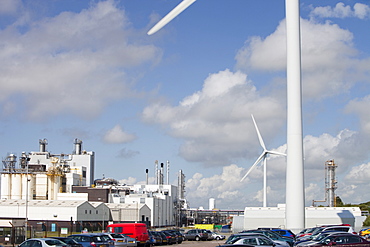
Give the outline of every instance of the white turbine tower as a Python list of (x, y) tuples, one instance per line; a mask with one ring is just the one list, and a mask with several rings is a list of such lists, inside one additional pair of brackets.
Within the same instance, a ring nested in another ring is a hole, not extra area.
[[(286, 185), (286, 208), (285, 227), (295, 232), (302, 230), (305, 226), (305, 206), (304, 183), (303, 156), (302, 110), (302, 103), (301, 96), (302, 92), (301, 79), (301, 54), (300, 29), (299, 0), (285, 0), (286, 14), (287, 60), (287, 150), (287, 162)], [(155, 33), (193, 3), (196, 0), (184, 0), (169, 13), (156, 25), (148, 32), (149, 35)]]
[(254, 168), (256, 166), (262, 161), (263, 161), (263, 208), (267, 206), (267, 157), (269, 154), (278, 155), (283, 155), (285, 156), (286, 154), (274, 151), (268, 150), (267, 150), (262, 137), (259, 130), (253, 115), (251, 115), (252, 119), (254, 123), (260, 144), (262, 146), (263, 150), (262, 154), (261, 154), (255, 162), (243, 177), (241, 180), (242, 181), (245, 179)]

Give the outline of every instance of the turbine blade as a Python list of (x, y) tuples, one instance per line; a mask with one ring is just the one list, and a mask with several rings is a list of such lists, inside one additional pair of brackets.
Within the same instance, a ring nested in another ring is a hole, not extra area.
[(254, 168), (264, 157), (265, 159), (265, 157), (267, 153), (265, 152), (263, 152), (251, 167), (243, 177), (240, 181), (241, 182), (245, 179)]
[(263, 148), (265, 151), (266, 149), (264, 142), (260, 133), (258, 127), (254, 118), (252, 114), (251, 117), (252, 115), (252, 119), (254, 123), (256, 129), (260, 144)]
[(150, 35), (151, 35), (158, 31), (173, 19), (188, 7), (197, 0), (184, 0), (179, 4), (171, 11), (164, 17), (153, 27), (149, 30), (147, 34)]
[(265, 151), (269, 154), (271, 154), (285, 156), (287, 155), (284, 153), (279, 152), (275, 151)]

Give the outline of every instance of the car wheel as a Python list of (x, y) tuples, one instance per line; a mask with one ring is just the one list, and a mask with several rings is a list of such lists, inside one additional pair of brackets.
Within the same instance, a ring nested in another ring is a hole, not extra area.
[(217, 235), (216, 240), (220, 240), (220, 237), (218, 236)]
[(196, 236), (195, 239), (196, 241), (200, 241), (200, 237), (198, 236)]

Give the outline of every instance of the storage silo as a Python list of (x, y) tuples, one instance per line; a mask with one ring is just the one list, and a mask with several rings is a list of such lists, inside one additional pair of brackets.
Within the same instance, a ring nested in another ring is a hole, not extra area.
[(209, 201), (209, 210), (211, 210), (215, 209), (215, 199), (214, 198), (210, 198)]
[(11, 177), (12, 182), (11, 185), (11, 198), (9, 199), (21, 199), (22, 195), (22, 174), (16, 173), (12, 173), (14, 174), (9, 174)]
[(36, 188), (36, 178), (34, 175), (30, 174), (23, 174), (22, 177), (22, 199), (32, 200), (35, 193)]
[(1, 174), (1, 199), (10, 199), (11, 193), (12, 182), (11, 181), (11, 174), (10, 174), (5, 173)]

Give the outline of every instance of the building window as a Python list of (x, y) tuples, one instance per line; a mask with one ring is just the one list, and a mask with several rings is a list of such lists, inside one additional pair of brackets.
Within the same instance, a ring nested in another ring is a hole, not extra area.
[(89, 210), (89, 214), (91, 214), (91, 210)]
[(87, 214), (87, 210), (85, 210), (85, 214)]
[(98, 210), (96, 210), (96, 214), (98, 214)]
[(140, 198), (140, 203), (144, 204), (145, 202), (145, 198)]

